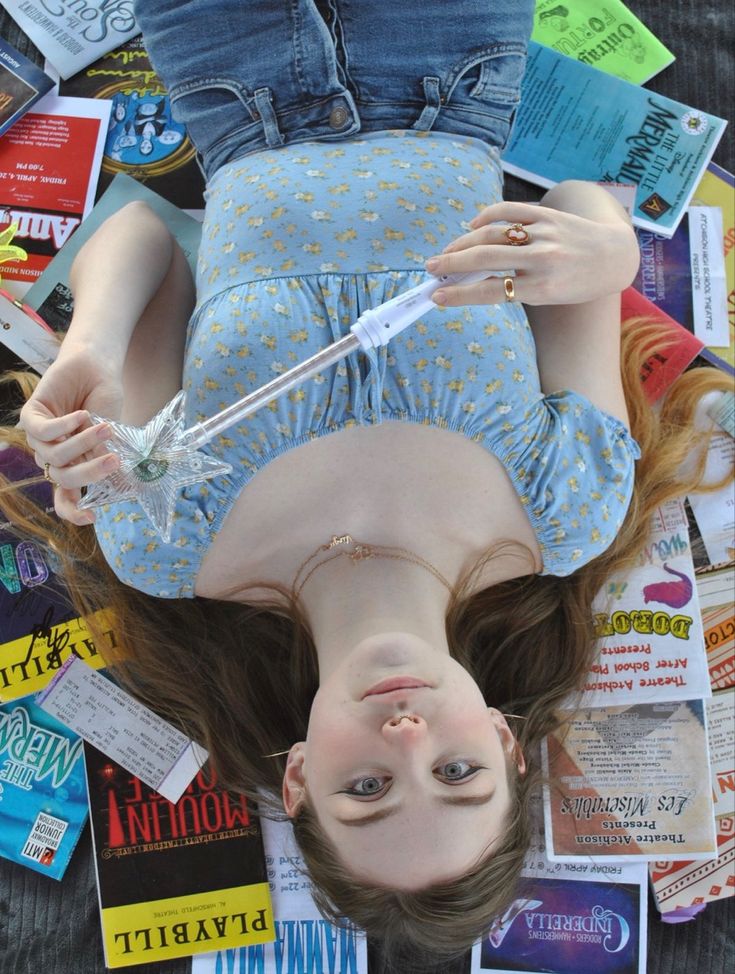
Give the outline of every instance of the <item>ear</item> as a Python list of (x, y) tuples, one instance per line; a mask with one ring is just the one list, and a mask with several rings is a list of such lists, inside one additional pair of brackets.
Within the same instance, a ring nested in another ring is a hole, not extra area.
[(291, 819), (297, 817), (306, 799), (306, 787), (303, 769), (305, 753), (304, 748), (304, 742), (297, 742), (290, 750), (283, 779), (282, 794), (283, 805), (287, 815)]
[(519, 776), (523, 776), (526, 772), (526, 762), (521, 748), (516, 738), (510, 729), (503, 714), (495, 708), (488, 708), (499, 735), (504, 750), (508, 758), (516, 764)]

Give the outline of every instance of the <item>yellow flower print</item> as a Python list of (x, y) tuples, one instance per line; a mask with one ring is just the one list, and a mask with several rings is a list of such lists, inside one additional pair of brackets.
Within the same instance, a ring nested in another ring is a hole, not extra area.
[[(424, 233), (424, 240), (433, 247), (436, 247), (438, 244), (438, 240), (435, 234), (428, 231)], [(415, 222), (420, 222), (419, 220)]]
[(256, 217), (254, 216), (247, 219), (247, 225), (252, 228), (256, 228), (263, 225), (264, 221), (264, 217)]
[(320, 255), (322, 251), (321, 245), (318, 241), (313, 243), (308, 243), (303, 245), (302, 249), (307, 253), (315, 255)]
[(288, 393), (288, 398), (293, 404), (304, 401), (306, 398), (306, 392), (302, 389), (295, 389)]
[(579, 483), (576, 477), (570, 477), (567, 481), (568, 486), (573, 493), (579, 492)]
[(280, 315), (290, 317), (290, 309), (286, 306), (280, 302), (276, 302), (273, 307), (276, 312)]
[(436, 214), (439, 210), (438, 205), (434, 204), (430, 204), (424, 207), (425, 212), (432, 214)]
[(589, 445), (591, 441), (591, 437), (582, 430), (578, 430), (575, 434), (575, 439), (580, 442), (584, 443), (585, 445)]
[(462, 404), (462, 409), (464, 413), (473, 414), (476, 410), (476, 406), (474, 402), (468, 401)]
[(453, 320), (446, 321), (444, 325), (447, 331), (458, 333), (462, 333), (464, 328), (462, 320), (457, 319), (451, 319)]
[(230, 349), (223, 343), (219, 341), (215, 343), (215, 348), (218, 354), (223, 357), (229, 357)]
[(235, 213), (239, 217), (246, 213), (250, 208), (250, 204), (245, 203), (236, 207)]
[(220, 270), (219, 268), (215, 268), (210, 275), (208, 279), (208, 284), (214, 284), (217, 280), (219, 276)]
[(481, 358), (484, 354), (484, 350), (483, 346), (476, 342), (469, 342), (466, 347), (471, 354)]
[(270, 215), (271, 219), (278, 219), (283, 216), (286, 211), (286, 206), (280, 205), (273, 209)]
[(461, 393), (464, 388), (464, 381), (460, 379), (454, 379), (449, 381), (448, 386), (449, 390), (455, 392)]
[(261, 276), (267, 277), (271, 276), (273, 272), (273, 268), (269, 265), (255, 265), (253, 269), (255, 273)]
[(277, 344), (277, 340), (275, 336), (264, 334), (260, 336), (260, 343), (270, 350), (274, 350)]
[(399, 207), (409, 212), (414, 212), (416, 209), (416, 204), (412, 201), (410, 201), (402, 197), (399, 197), (396, 202)]
[(298, 192), (294, 194), (296, 200), (304, 202), (309, 203), (313, 202), (315, 195), (310, 192)]
[(515, 369), (512, 374), (513, 381), (517, 383), (523, 383), (525, 380), (525, 376), (519, 369)]
[(273, 250), (279, 253), (283, 253), (286, 249), (286, 246), (283, 241), (279, 240), (275, 240), (272, 244)]
[(590, 540), (594, 543), (600, 541), (601, 537), (601, 533), (598, 528), (593, 528), (590, 534)]
[(290, 258), (281, 264), (280, 269), (283, 272), (290, 271), (295, 265), (294, 259)]
[(332, 218), (331, 214), (324, 210), (313, 210), (310, 215), (310, 218), (316, 221), (324, 222), (325, 221), (330, 221)]
[(399, 185), (397, 182), (382, 180), (378, 181), (378, 188), (382, 191), (393, 190), (398, 189)]
[(571, 560), (574, 561), (579, 560), (582, 556), (583, 553), (581, 549), (577, 548), (571, 552)]
[(234, 247), (234, 242), (230, 241), (222, 246), (222, 252), (226, 254), (231, 253)]
[(379, 214), (374, 211), (362, 209), (360, 212), (360, 217), (367, 222), (376, 222), (379, 218)]
[(513, 349), (508, 347), (504, 347), (502, 351), (505, 358), (512, 361), (516, 359), (516, 354)]
[(385, 227), (384, 231), (384, 237), (389, 240), (401, 240), (405, 239), (405, 231), (397, 230), (390, 228)]
[(315, 169), (306, 170), (306, 175), (313, 178), (326, 178), (326, 174), (323, 170)]
[(511, 412), (512, 406), (505, 402), (501, 402), (496, 405), (496, 411), (501, 415), (505, 415)]
[(219, 383), (215, 380), (208, 377), (204, 379), (203, 387), (209, 391), (214, 391), (220, 389)]
[(602, 459), (608, 462), (612, 461), (612, 449), (608, 447), (600, 451), (600, 455)]
[(557, 543), (563, 541), (566, 537), (566, 533), (563, 528), (560, 527), (556, 529), (554, 535), (554, 539)]
[(499, 327), (495, 324), (489, 324), (484, 327), (484, 334), (489, 337), (493, 336), (499, 333)]
[(449, 205), (455, 210), (459, 212), (463, 212), (465, 207), (463, 201), (452, 198), (449, 198), (447, 201)]
[(353, 228), (349, 228), (343, 231), (337, 232), (334, 235), (337, 240), (341, 243), (348, 242), (357, 238), (357, 233)]
[(256, 251), (248, 251), (246, 252), (239, 252), (238, 257), (240, 264), (246, 263), (253, 259), (256, 255)]
[(502, 388), (503, 384), (502, 379), (496, 379), (486, 384), (485, 389), (486, 393), (490, 394), (494, 394)]

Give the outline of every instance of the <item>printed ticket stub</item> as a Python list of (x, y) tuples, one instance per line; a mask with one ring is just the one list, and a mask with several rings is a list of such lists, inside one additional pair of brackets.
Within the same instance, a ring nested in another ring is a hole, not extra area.
[(46, 689), (36, 696), (37, 705), (69, 727), (79, 735), (157, 791), (170, 802), (176, 803), (208, 756), (206, 751), (108, 679), (93, 670), (78, 657), (70, 656)]

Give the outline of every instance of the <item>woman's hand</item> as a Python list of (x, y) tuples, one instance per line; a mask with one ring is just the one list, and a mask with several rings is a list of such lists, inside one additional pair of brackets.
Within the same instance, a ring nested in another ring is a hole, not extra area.
[(41, 379), (34, 392), (21, 411), (19, 425), (25, 431), (28, 444), (38, 465), (56, 485), (54, 493), (55, 510), (59, 516), (76, 524), (83, 525), (95, 521), (91, 511), (79, 511), (76, 506), (81, 497), (81, 487), (104, 478), (119, 465), (118, 455), (105, 451), (103, 443), (110, 430), (106, 424), (91, 425), (89, 413), (95, 412), (111, 419), (119, 418), (122, 406), (122, 384), (120, 374), (99, 351), (64, 343), (57, 359)]
[[(609, 202), (609, 221), (602, 222), (552, 208), (548, 205), (504, 202), (489, 206), (471, 221), (472, 231), (454, 240), (435, 260), (427, 261), (426, 267), (434, 276), (485, 269), (498, 275), (471, 285), (443, 287), (433, 294), (433, 301), (444, 306), (499, 304), (506, 301), (502, 277), (514, 275), (515, 300), (530, 305), (559, 305), (585, 303), (608, 294), (620, 292), (632, 282), (638, 267), (639, 253), (636, 236), (623, 210), (605, 190), (590, 184), (579, 184), (581, 193), (603, 193)], [(522, 224), (529, 236), (528, 244), (512, 246), (503, 232), (512, 224)]]

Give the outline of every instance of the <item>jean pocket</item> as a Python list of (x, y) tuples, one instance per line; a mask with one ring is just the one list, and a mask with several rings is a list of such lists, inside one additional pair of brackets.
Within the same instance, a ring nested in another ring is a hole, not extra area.
[(235, 156), (239, 146), (246, 141), (246, 135), (258, 122), (259, 116), (253, 96), (237, 81), (221, 78), (191, 80), (173, 87), (169, 93), (173, 117), (180, 123), (185, 125), (189, 135), (203, 161), (205, 172), (211, 175), (212, 170)]
[(500, 45), (474, 54), (455, 67), (448, 80), (445, 101), (448, 106), (491, 115), (509, 121), (520, 99), (521, 84), (526, 64), (526, 49), (520, 45)]

